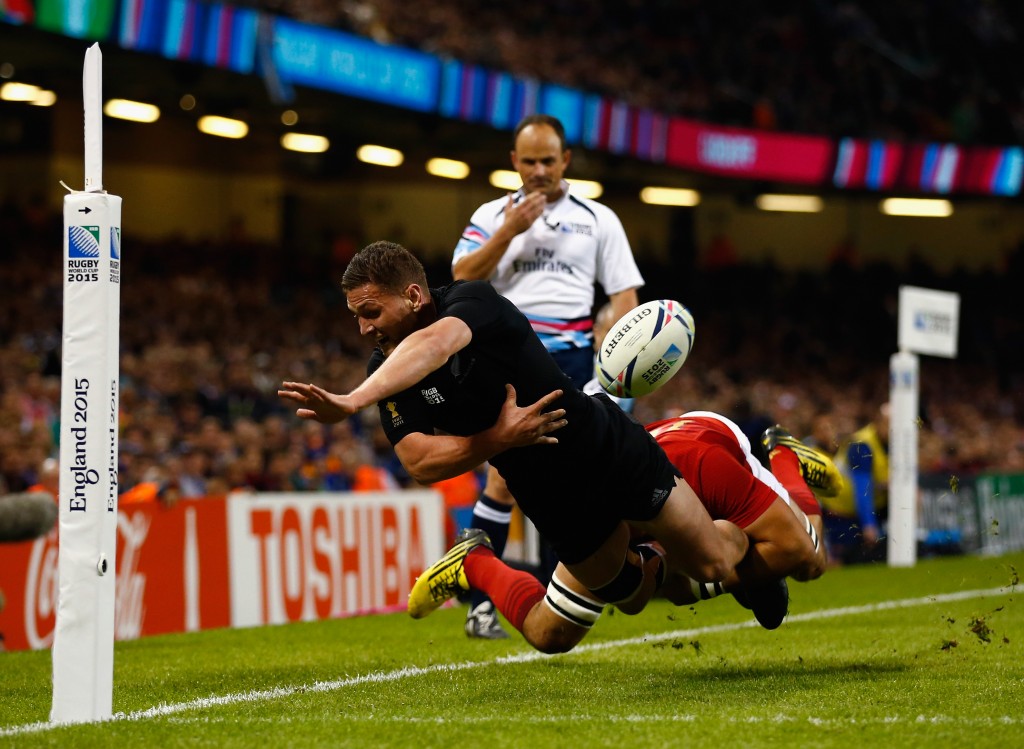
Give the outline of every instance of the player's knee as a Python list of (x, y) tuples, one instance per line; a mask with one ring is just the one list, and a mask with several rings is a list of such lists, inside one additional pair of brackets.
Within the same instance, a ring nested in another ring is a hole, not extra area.
[(556, 616), (546, 618), (547, 624), (539, 632), (529, 632), (531, 644), (537, 649), (547, 654), (566, 653), (578, 644), (602, 614), (604, 609), (604, 602), (573, 590), (555, 572), (552, 577), (543, 600), (548, 610)]

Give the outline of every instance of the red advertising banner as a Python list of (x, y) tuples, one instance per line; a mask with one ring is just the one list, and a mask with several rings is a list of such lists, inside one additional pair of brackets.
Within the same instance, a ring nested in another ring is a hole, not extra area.
[(874, 140), (866, 140), (850, 138), (845, 138), (839, 141), (833, 178), (833, 182), (836, 187), (844, 188), (880, 190), (890, 190), (895, 185), (904, 161), (905, 147), (902, 143)]
[(413, 583), (422, 570), (443, 553), (444, 532), (442, 499), (433, 492), (354, 493), (328, 502), (300, 494), (259, 494), (229, 504), (230, 578), (232, 627), (340, 617), (360, 613), (398, 610), (404, 606)]
[(803, 184), (821, 185), (828, 177), (832, 162), (834, 146), (832, 141), (823, 137), (776, 133), (736, 128), (720, 127), (681, 118), (669, 118), (665, 160), (668, 164), (695, 171), (715, 173), (737, 178), (774, 180)]
[[(118, 509), (115, 639), (124, 640), (155, 634), (347, 616), (403, 608), (412, 584), (426, 565), (444, 553), (443, 500), (432, 490), (349, 494), (260, 494), (183, 501), (170, 509), (154, 504), (127, 505)], [(0, 544), (0, 590), (7, 602), (0, 612), (0, 630), (7, 650), (48, 648), (52, 643), (57, 605), (57, 530), (33, 542)]]

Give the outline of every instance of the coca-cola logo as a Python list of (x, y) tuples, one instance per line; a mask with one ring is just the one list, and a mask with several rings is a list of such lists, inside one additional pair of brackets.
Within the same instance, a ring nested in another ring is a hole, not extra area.
[(58, 554), (57, 531), (56, 526), (48, 535), (39, 538), (33, 543), (26, 580), (24, 616), (26, 638), (30, 648), (35, 649), (48, 648), (52, 643), (58, 597), (58, 587), (57, 562)]
[[(139, 571), (139, 558), (151, 524), (151, 518), (144, 512), (127, 513), (119, 512), (117, 526), (118, 533), (117, 568), (115, 588), (115, 639), (134, 639), (141, 635), (145, 612), (144, 601), (146, 575)], [(58, 572), (58, 533), (56, 528), (46, 536), (38, 539), (32, 545), (25, 582), (24, 624), (27, 644), (32, 649), (50, 648), (53, 641), (59, 595)]]

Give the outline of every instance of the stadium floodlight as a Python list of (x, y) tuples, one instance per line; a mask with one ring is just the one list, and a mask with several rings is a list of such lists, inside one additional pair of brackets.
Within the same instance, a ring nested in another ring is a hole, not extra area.
[(469, 176), (470, 170), (469, 165), (462, 161), (443, 158), (431, 158), (426, 165), (426, 170), (430, 175), (451, 179), (464, 179)]
[(288, 150), (305, 153), (321, 153), (325, 152), (329, 149), (330, 145), (329, 139), (323, 136), (308, 134), (289, 132), (282, 135), (280, 141), (282, 147)]
[(757, 196), (755, 200), (756, 207), (763, 211), (810, 213), (820, 213), (824, 207), (824, 203), (821, 197), (815, 195), (773, 194), (766, 193)]
[(299, 119), (298, 113), (290, 109), (283, 111), (280, 118), (283, 125), (291, 127), (298, 123)]
[(245, 137), (248, 132), (248, 126), (244, 121), (218, 116), (208, 115), (200, 118), (197, 123), (198, 129), (205, 134), (234, 139), (239, 139)]
[(688, 207), (693, 207), (700, 203), (701, 197), (698, 191), (692, 189), (649, 186), (643, 188), (640, 193), (641, 202), (652, 205)]
[(599, 198), (603, 193), (603, 186), (600, 182), (589, 180), (567, 178), (566, 180), (573, 188), (573, 193), (584, 198), (595, 199)]
[(31, 106), (38, 106), (47, 107), (55, 104), (57, 99), (55, 92), (48, 90), (40, 90), (36, 97), (32, 101), (28, 102)]
[(517, 172), (509, 170), (495, 170), (490, 173), (489, 178), (490, 184), (496, 188), (511, 191), (515, 191), (522, 187), (522, 180)]
[(931, 217), (950, 217), (953, 213), (953, 205), (949, 200), (943, 199), (908, 198), (887, 198), (880, 203), (880, 211), (884, 214), (892, 216)]
[(399, 150), (377, 145), (367, 144), (357, 148), (356, 156), (359, 161), (377, 166), (394, 167), (400, 166), (404, 161), (404, 154)]
[(42, 91), (41, 87), (31, 84), (8, 81), (3, 84), (0, 88), (0, 100), (20, 102), (33, 102)]
[(104, 106), (103, 113), (109, 117), (143, 123), (152, 123), (159, 119), (161, 113), (159, 107), (147, 103), (123, 99), (109, 99)]

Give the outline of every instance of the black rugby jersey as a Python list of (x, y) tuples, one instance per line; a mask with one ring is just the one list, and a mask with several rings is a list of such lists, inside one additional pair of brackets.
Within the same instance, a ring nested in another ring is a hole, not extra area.
[[(649, 520), (657, 514), (674, 486), (677, 473), (653, 438), (609, 400), (583, 394), (559, 368), (530, 326), (526, 317), (486, 281), (470, 281), (430, 290), (441, 316), (454, 316), (464, 321), (474, 333), (471, 342), (439, 368), (414, 386), (377, 403), (384, 429), (393, 445), (412, 432), (432, 435), (437, 430), (462, 437), (477, 433), (495, 424), (505, 399), (505, 383), (515, 386), (519, 406), (529, 405), (555, 389), (563, 390), (563, 395), (550, 408), (565, 408), (568, 425), (552, 433), (558, 444), (537, 444), (510, 449), (492, 457), (489, 461), (505, 479), (522, 512), (530, 518), (564, 563), (571, 564), (587, 558), (596, 551), (623, 519)], [(372, 356), (367, 370), (372, 374), (385, 359), (378, 349)]]
[[(447, 363), (412, 387), (377, 403), (382, 423), (392, 445), (414, 431), (433, 435), (436, 430), (459, 436), (468, 436), (485, 430), (495, 423), (505, 399), (505, 383), (512, 383), (520, 406), (531, 404), (553, 390), (562, 389), (564, 395), (549, 408), (566, 408), (568, 426), (551, 434), (559, 439), (559, 445), (533, 446), (549, 450), (556, 447), (587, 447), (578, 439), (586, 434), (586, 426), (594, 417), (594, 409), (589, 396), (584, 395), (560, 369), (545, 349), (524, 315), (486, 281), (458, 281), (448, 286), (430, 290), (440, 317), (456, 316), (470, 327), (473, 337), (468, 345), (449, 359)], [(371, 355), (367, 374), (372, 374), (385, 360), (379, 348)]]

